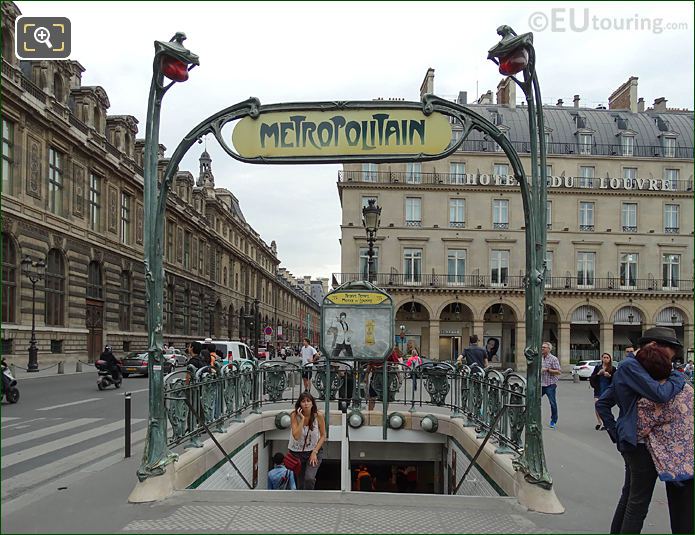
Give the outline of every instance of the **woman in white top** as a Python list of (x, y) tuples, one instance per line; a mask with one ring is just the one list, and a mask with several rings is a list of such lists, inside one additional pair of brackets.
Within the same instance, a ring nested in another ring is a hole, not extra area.
[(322, 447), (326, 438), (324, 415), (318, 411), (316, 402), (313, 396), (307, 392), (302, 392), (295, 404), (295, 409), (292, 414), (291, 423), (291, 433), (288, 446), (293, 455), (301, 460), (301, 471), (298, 478), (297, 485), (297, 490), (313, 490), (315, 486), (316, 474), (322, 462)]

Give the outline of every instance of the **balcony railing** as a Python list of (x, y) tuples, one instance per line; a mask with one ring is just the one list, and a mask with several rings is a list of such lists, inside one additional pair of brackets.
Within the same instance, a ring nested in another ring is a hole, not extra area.
[(624, 225), (622, 226), (622, 230), (623, 232), (636, 233), (637, 231), (637, 227), (635, 226), (629, 226)]
[(594, 225), (580, 225), (580, 231), (585, 232), (594, 232)]
[(493, 229), (498, 230), (508, 230), (509, 228), (509, 223), (507, 222), (505, 223), (493, 223)]
[[(424, 274), (378, 273), (373, 276), (373, 283), (382, 288), (418, 287), (423, 288), (451, 288), (475, 290), (498, 289), (524, 289), (524, 275), (507, 276), (499, 282), (488, 275), (473, 275)], [(693, 281), (684, 279), (677, 281), (669, 281), (669, 285), (664, 285), (662, 280), (652, 276), (642, 279), (634, 279), (630, 281), (630, 286), (621, 286), (621, 281), (619, 277), (594, 277), (589, 285), (590, 279), (578, 281), (576, 274), (569, 274), (560, 277), (552, 276), (545, 279), (545, 290), (558, 290), (615, 291), (632, 293), (637, 292), (693, 292)], [(364, 275), (360, 273), (334, 273), (333, 277), (341, 284), (352, 281), (364, 280)]]
[[(508, 188), (519, 188), (518, 184), (508, 185), (507, 180), (513, 180), (512, 176), (504, 175), (499, 176), (492, 174), (468, 174), (441, 172), (419, 173), (417, 181), (406, 180), (408, 173), (396, 171), (367, 172), (346, 170), (339, 170), (338, 175), (339, 182), (344, 183), (356, 182), (372, 184), (403, 184), (414, 187), (435, 185), (444, 186), (492, 186)], [(614, 190), (609, 186), (610, 178), (558, 177), (554, 176), (547, 178), (550, 186), (553, 179), (561, 179), (562, 189), (570, 189), (616, 191), (631, 189), (639, 191), (658, 191), (693, 192), (693, 180), (668, 180), (670, 186), (666, 189), (662, 189), (662, 180), (658, 181), (657, 190), (650, 190), (650, 184), (649, 179), (629, 179), (614, 177), (618, 179), (620, 188)], [(625, 187), (626, 180), (630, 187)]]
[(666, 235), (667, 234), (678, 234), (679, 232), (679, 227), (665, 227), (664, 231)]

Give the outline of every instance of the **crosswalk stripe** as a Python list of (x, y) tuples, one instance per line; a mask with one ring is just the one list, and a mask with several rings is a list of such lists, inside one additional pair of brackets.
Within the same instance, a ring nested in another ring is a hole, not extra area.
[[(124, 422), (121, 420), (95, 429), (91, 429), (71, 436), (44, 443), (21, 451), (0, 457), (0, 468), (4, 469), (14, 465), (31, 459), (78, 443), (90, 439), (95, 438), (104, 434), (124, 428)], [(141, 422), (145, 419), (132, 419), (133, 423)]]
[[(124, 447), (124, 440), (122, 436), (76, 453), (6, 479), (2, 480), (2, 487), (1, 496), (3, 500), (11, 495), (15, 489), (21, 490), (21, 495), (2, 504), (2, 517), (27, 505), (23, 501), (26, 495), (24, 489), (28, 489), (45, 482), (56, 478), (69, 471), (84, 465), (90, 465), (93, 459), (103, 457), (110, 458), (114, 464), (122, 459), (121, 455), (117, 456), (113, 453)], [(147, 427), (133, 433), (131, 439), (133, 445), (145, 439)], [(45, 484), (42, 489), (48, 489)]]
[(65, 407), (70, 406), (96, 401), (100, 400), (105, 398), (89, 398), (91, 399), (86, 399), (68, 403), (57, 405), (36, 409), (38, 411), (47, 411)]
[(6, 417), (2, 416), (4, 417), (0, 417), (0, 423), (4, 423), (3, 424), (9, 421), (19, 419), (19, 417)]
[(40, 420), (44, 420), (47, 418), (43, 417), (39, 417), (41, 418), (36, 418), (32, 419), (24, 420), (20, 418), (15, 418), (20, 420), (21, 421), (8, 425), (4, 426), (0, 429), (6, 430), (5, 429), (13, 428), (32, 422)]
[(40, 438), (67, 430), (71, 429), (102, 420), (101, 418), (81, 418), (75, 420), (25, 433), (11, 437), (2, 439), (1, 444), (3, 448), (9, 447), (24, 442)]

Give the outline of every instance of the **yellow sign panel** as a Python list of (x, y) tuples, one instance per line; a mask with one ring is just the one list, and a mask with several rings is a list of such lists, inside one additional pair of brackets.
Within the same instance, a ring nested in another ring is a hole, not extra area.
[(343, 305), (376, 305), (384, 302), (387, 298), (387, 296), (379, 293), (357, 292), (339, 292), (327, 296), (326, 298), (333, 303)]
[(415, 154), (435, 155), (445, 151), (451, 142), (452, 132), (448, 117), (436, 111), (428, 116), (418, 110), (396, 109), (377, 109), (314, 111), (303, 111), (275, 112), (263, 113), (257, 118), (245, 117), (235, 126), (232, 136), (233, 146), (240, 155), (247, 158), (266, 157), (309, 157), (357, 155), (361, 156)]

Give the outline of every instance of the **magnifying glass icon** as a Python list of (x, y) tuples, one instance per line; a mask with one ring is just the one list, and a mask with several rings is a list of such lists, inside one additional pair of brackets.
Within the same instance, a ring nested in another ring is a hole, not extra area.
[(35, 40), (40, 43), (45, 44), (49, 49), (53, 49), (50, 39), (50, 33), (48, 29), (44, 27), (39, 27), (35, 29), (33, 35)]

